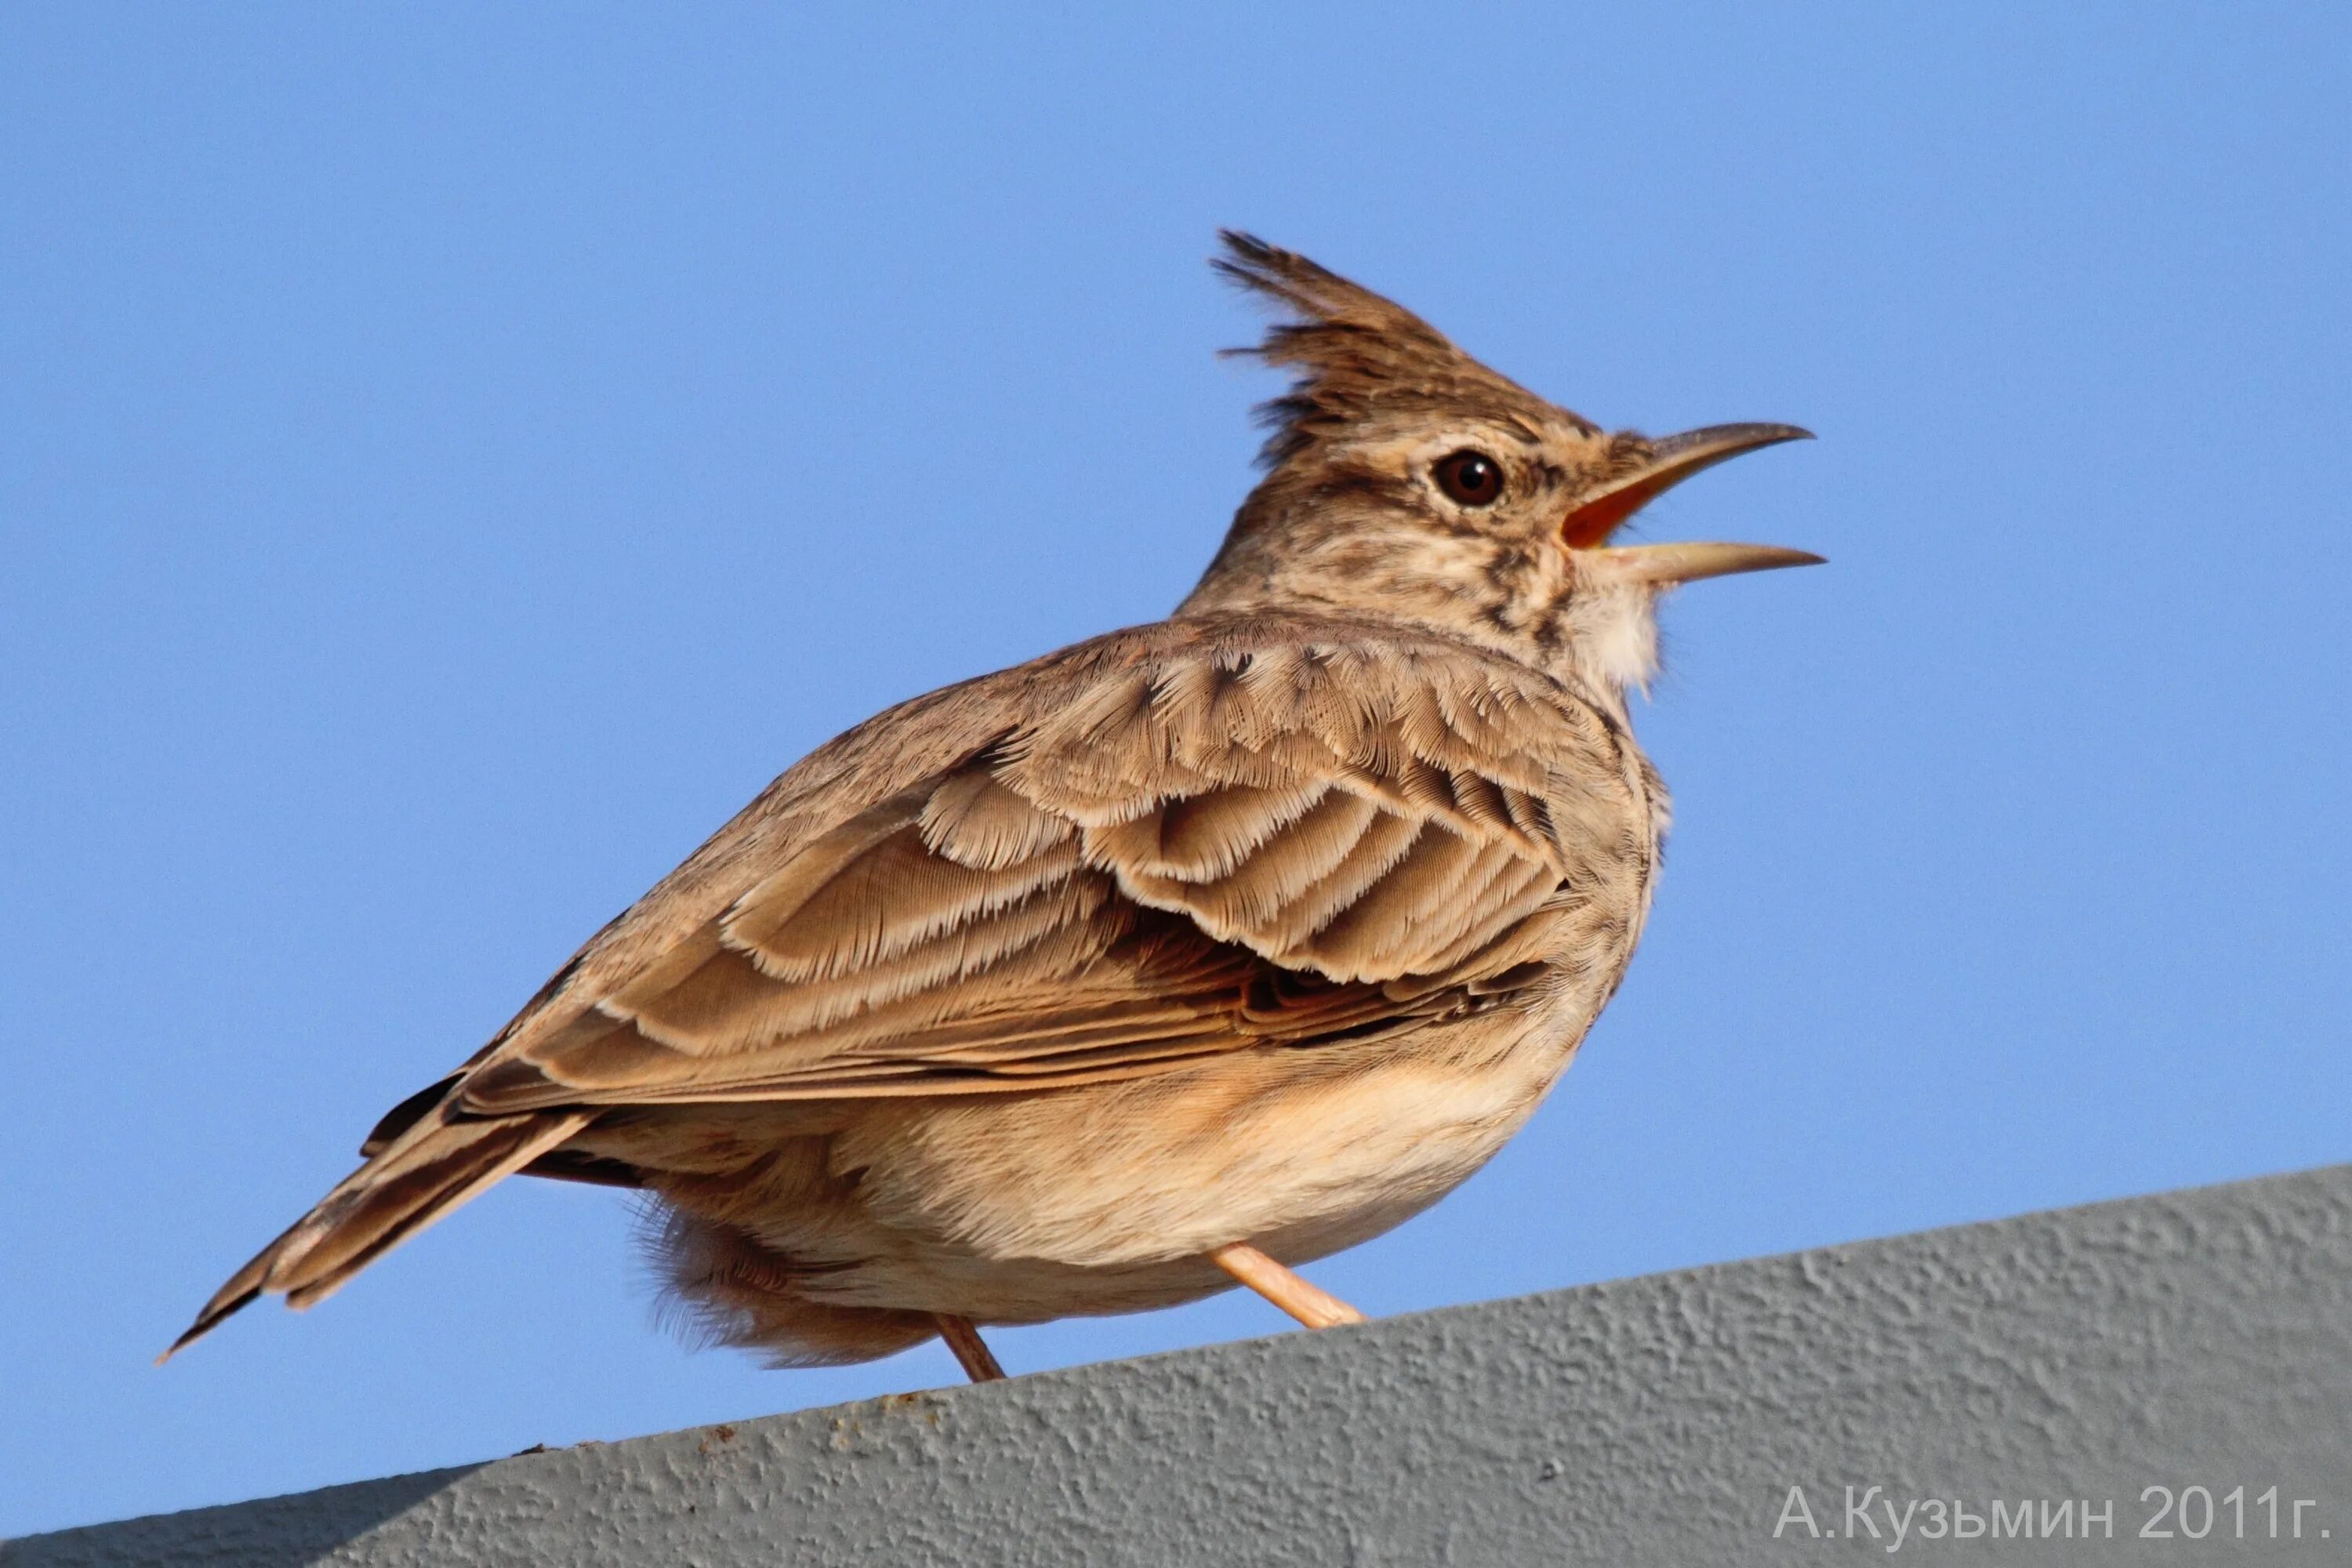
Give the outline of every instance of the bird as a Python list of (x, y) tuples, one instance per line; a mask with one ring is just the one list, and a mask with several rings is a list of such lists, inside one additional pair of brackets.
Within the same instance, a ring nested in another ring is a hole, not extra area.
[(1647, 917), (1671, 816), (1667, 790), (1633, 733), (1630, 705), (1658, 670), (1657, 606), (1679, 584), (1822, 560), (1781, 546), (1618, 541), (1627, 521), (1665, 489), (1728, 458), (1810, 436), (1789, 424), (1722, 424), (1661, 437), (1604, 428), (1488, 369), (1414, 313), (1298, 254), (1228, 229), (1211, 265), (1273, 317), (1248, 355), (1287, 378), (1261, 409), (1261, 470), (1203, 575), (1171, 615), (901, 702), (810, 752), (583, 947), (465, 1064), (391, 1108), (362, 1142), (361, 1165), (220, 1287), (166, 1358), (264, 1294), (313, 1306), (404, 1240), (511, 1174), (606, 1184), (646, 1194), (660, 1282), (703, 1336), (790, 1367), (868, 1361), (940, 1338), (975, 1383), (1003, 1375), (981, 1329), (1165, 1308), (1244, 1285), (1310, 1329), (1364, 1317), (1295, 1271), (1427, 1210), (1494, 1156), (1556, 1084), (1626, 971)]

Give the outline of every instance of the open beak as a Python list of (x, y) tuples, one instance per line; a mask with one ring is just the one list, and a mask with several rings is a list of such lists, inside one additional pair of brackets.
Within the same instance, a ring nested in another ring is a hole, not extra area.
[(1603, 543), (1616, 529), (1656, 497), (1692, 476), (1730, 458), (1789, 441), (1812, 438), (1808, 431), (1788, 425), (1748, 423), (1704, 427), (1652, 442), (1652, 461), (1598, 493), (1583, 499), (1562, 522), (1562, 542), (1578, 551), (1583, 566), (1620, 581), (1667, 584), (1738, 573), (1824, 563), (1822, 556), (1780, 547), (1722, 543), (1677, 543), (1609, 548)]

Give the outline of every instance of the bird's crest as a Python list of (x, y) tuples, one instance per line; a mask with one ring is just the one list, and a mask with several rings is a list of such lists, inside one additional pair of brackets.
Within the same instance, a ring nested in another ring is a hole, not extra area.
[(1269, 432), (1260, 460), (1271, 468), (1323, 441), (1386, 416), (1417, 416), (1438, 411), (1525, 422), (1529, 416), (1557, 418), (1565, 414), (1475, 361), (1414, 313), (1303, 257), (1239, 231), (1220, 231), (1225, 252), (1211, 264), (1225, 279), (1265, 300), (1285, 313), (1256, 346), (1225, 351), (1296, 373), (1286, 392), (1258, 405), (1258, 416)]

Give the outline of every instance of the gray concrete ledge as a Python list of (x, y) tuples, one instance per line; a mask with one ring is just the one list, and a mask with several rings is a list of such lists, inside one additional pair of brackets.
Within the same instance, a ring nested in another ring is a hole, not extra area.
[[(1977, 1563), (2352, 1563), (2352, 1165), (1034, 1376), (516, 1458), (0, 1542), (5, 1568), (100, 1564), (703, 1563), (707, 1564), (1769, 1563), (1921, 1558)], [(1874, 1538), (1847, 1516), (1847, 1487), (1871, 1500)], [(2181, 1534), (2206, 1522), (2197, 1486), (2220, 1500), (2201, 1542)], [(2244, 1488), (2235, 1529), (2227, 1493)]]

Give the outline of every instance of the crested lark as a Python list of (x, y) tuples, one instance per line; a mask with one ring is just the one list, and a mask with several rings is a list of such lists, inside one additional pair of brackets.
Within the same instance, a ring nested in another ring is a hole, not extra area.
[(877, 1358), (940, 1334), (974, 1379), (1000, 1375), (974, 1326), (1166, 1307), (1244, 1282), (1314, 1327), (1360, 1316), (1286, 1268), (1373, 1237), (1441, 1198), (1496, 1152), (1558, 1079), (1621, 978), (1644, 922), (1668, 816), (1666, 793), (1630, 731), (1626, 695), (1654, 669), (1656, 600), (1681, 581), (1818, 560), (1796, 551), (1728, 543), (1612, 547), (1612, 532), (1664, 489), (1727, 457), (1805, 435), (1786, 425), (1721, 426), (1660, 439), (1605, 431), (1485, 368), (1414, 315), (1296, 255), (1232, 234), (1217, 268), (1282, 313), (1255, 354), (1296, 378), (1266, 409), (1265, 471), (1200, 584), (1167, 622), (1118, 632), (894, 707), (805, 757), (573, 957), (480, 1053), (389, 1111), (362, 1145), (364, 1163), (219, 1289), (174, 1351), (265, 1291), (310, 1305), (422, 1227), (512, 1173), (635, 1187), (657, 1198), (667, 1281), (719, 1337), (796, 1365)]

